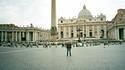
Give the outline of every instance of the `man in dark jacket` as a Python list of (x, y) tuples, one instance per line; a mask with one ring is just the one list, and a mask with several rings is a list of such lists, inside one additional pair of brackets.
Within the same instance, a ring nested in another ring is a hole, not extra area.
[(71, 43), (69, 42), (65, 44), (67, 49), (67, 57), (69, 53), (70, 57), (71, 55)]

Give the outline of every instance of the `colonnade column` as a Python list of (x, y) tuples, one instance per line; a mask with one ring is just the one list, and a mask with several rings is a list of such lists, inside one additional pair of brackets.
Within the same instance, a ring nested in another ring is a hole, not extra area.
[(125, 27), (123, 31), (124, 32), (123, 36), (124, 34), (124, 41), (125, 39)]
[(1, 41), (3, 41), (3, 31), (1, 31)]
[(37, 40), (39, 40), (39, 32), (37, 32)]
[[(40, 32), (38, 32), (38, 39), (37, 40), (39, 41), (40, 40)], [(47, 36), (48, 36), (48, 35)], [(48, 37), (47, 37), (48, 38)]]
[(14, 41), (14, 32), (12, 30), (12, 41)]
[(21, 32), (19, 32), (19, 42), (21, 42)]
[(16, 40), (17, 42), (17, 31), (15, 32)]
[(7, 41), (7, 31), (5, 31), (5, 41)]
[(29, 32), (26, 32), (26, 41), (29, 42)]
[(33, 32), (33, 41), (36, 41), (36, 32)]
[(84, 33), (85, 29), (83, 28), (85, 28), (83, 24), (82, 28), (83, 38), (85, 38), (85, 34), (84, 36), (85, 32)]

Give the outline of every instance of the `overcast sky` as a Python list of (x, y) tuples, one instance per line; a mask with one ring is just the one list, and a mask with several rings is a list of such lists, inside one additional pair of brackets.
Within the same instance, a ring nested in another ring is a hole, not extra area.
[[(36, 26), (44, 28), (49, 29), (51, 25), (50, 26), (51, 22), (51, 0), (0, 0), (0, 24), (3, 24), (12, 23), (19, 26), (22, 25), (26, 25), (24, 26), (30, 25), (31, 22), (34, 26)], [(76, 16), (77, 18), (78, 14), (83, 7), (84, 3), (86, 5), (87, 9), (91, 12), (93, 16), (96, 16), (101, 13), (105, 14), (107, 18), (107, 20), (111, 20), (115, 15), (117, 13), (117, 9), (121, 8), (125, 8), (125, 0), (57, 0), (57, 16), (58, 18), (62, 16), (62, 17), (66, 17), (67, 18), (75, 16)]]

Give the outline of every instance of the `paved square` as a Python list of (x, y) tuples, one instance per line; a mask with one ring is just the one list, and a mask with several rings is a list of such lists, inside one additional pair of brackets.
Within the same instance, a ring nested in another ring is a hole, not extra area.
[(113, 46), (107, 47), (106, 48), (99, 46), (101, 47), (73, 47), (72, 50), (72, 54), (71, 58), (69, 55), (67, 58), (66, 53), (66, 48), (59, 47), (55, 48), (56, 47), (46, 48), (0, 48), (0, 70), (125, 70), (125, 49), (124, 45), (120, 46), (121, 45), (115, 45), (117, 46)]

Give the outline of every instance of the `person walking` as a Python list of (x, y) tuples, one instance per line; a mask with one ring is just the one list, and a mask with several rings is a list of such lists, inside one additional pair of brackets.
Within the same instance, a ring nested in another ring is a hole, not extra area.
[(67, 52), (67, 56), (70, 55), (71, 57), (71, 47), (72, 49), (71, 44), (72, 43), (68, 42), (64, 45), (66, 45)]

